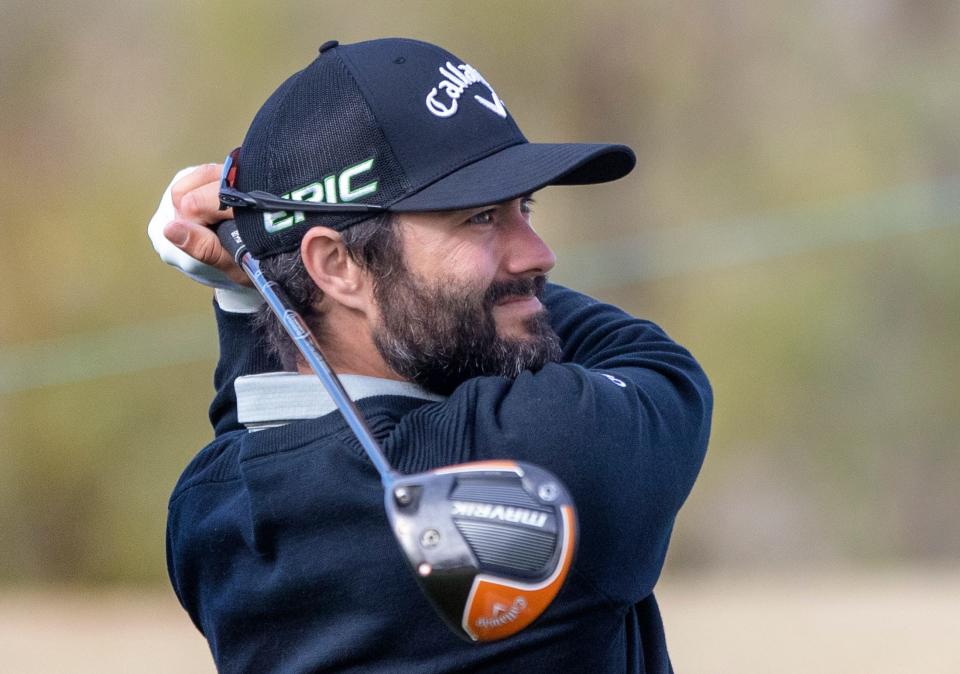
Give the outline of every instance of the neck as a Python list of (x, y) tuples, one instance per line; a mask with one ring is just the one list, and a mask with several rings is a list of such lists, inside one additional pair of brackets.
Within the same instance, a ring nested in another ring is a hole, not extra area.
[[(382, 362), (372, 362), (368, 359), (348, 354), (341, 354), (328, 348), (323, 348), (323, 356), (332, 370), (338, 375), (353, 374), (402, 381), (406, 381)], [(309, 365), (298, 357), (297, 370), (299, 374), (314, 374)]]
[[(349, 374), (361, 375), (401, 381), (406, 381), (390, 368), (382, 358), (374, 342), (368, 326), (365, 321), (337, 321), (338, 329), (323, 330), (323, 340), (320, 345), (323, 356), (332, 370), (338, 375)], [(311, 366), (298, 356), (297, 363), (297, 371), (301, 374), (312, 374)]]

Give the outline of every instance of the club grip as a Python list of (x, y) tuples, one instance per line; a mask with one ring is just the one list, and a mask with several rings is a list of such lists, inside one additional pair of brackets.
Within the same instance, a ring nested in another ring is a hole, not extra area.
[(221, 222), (216, 229), (216, 233), (221, 244), (238, 264), (242, 255), (246, 251), (246, 247), (240, 237), (235, 220), (231, 219)]

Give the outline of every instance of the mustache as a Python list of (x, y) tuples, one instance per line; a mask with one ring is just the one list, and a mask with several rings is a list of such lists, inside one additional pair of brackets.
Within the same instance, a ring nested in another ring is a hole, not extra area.
[(490, 308), (503, 298), (514, 296), (536, 296), (538, 300), (542, 298), (547, 279), (545, 275), (540, 276), (496, 281), (492, 282), (485, 294), (483, 303)]

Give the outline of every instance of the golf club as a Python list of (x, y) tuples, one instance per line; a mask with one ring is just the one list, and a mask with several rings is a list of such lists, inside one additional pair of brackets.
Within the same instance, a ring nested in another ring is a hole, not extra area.
[(576, 545), (577, 529), (575, 509), (569, 492), (557, 478), (542, 468), (523, 462), (508, 460), (481, 461), (443, 467), (411, 475), (400, 474), (392, 468), (357, 407), (327, 363), (308, 325), (292, 306), (281, 286), (263, 276), (259, 263), (245, 247), (232, 219), (217, 226), (219, 240), (247, 275), (284, 326), (346, 420), (378, 472), (385, 490), (384, 505), (391, 528), (422, 590), (453, 631), (471, 642), (495, 641), (512, 635), (528, 626), (547, 609), (567, 577)]

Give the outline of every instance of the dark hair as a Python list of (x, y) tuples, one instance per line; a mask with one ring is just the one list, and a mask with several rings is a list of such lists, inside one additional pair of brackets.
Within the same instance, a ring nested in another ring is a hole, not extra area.
[[(394, 217), (389, 213), (384, 213), (344, 229), (341, 233), (347, 252), (354, 261), (373, 275), (375, 283), (380, 282), (403, 267), (403, 257)], [(260, 260), (260, 266), (265, 276), (283, 287), (295, 308), (305, 320), (318, 340), (322, 341), (324, 327), (321, 313), (317, 310), (324, 293), (316, 285), (305, 268), (299, 250), (275, 255)], [(273, 312), (264, 304), (258, 309), (253, 323), (260, 332), (268, 351), (281, 359), (285, 370), (296, 371), (299, 351)]]

